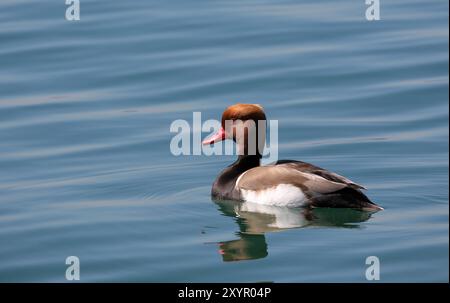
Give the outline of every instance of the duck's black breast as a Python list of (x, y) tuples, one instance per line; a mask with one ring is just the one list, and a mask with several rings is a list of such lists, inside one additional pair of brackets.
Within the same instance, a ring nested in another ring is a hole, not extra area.
[(243, 173), (251, 168), (256, 167), (260, 165), (260, 155), (250, 156), (240, 156), (237, 161), (223, 170), (216, 179), (213, 184), (211, 192), (212, 197), (216, 199), (238, 200), (239, 201), (241, 200), (241, 196), (239, 191), (235, 189), (236, 182), (239, 177)]
[(237, 180), (241, 174), (237, 171), (232, 169), (229, 167), (220, 173), (214, 182), (212, 188), (211, 193), (212, 197), (216, 199), (237, 200), (241, 200), (240, 193), (235, 189), (235, 185)]

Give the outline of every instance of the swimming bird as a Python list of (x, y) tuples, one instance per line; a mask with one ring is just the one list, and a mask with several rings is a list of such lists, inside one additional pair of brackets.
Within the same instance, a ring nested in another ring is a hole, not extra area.
[(309, 207), (352, 208), (367, 211), (376, 211), (384, 209), (374, 203), (361, 191), (366, 188), (345, 177), (309, 163), (293, 160), (280, 160), (272, 164), (261, 166), (262, 150), (265, 144), (266, 115), (262, 106), (258, 104), (236, 104), (229, 107), (223, 112), (219, 131), (203, 141), (203, 145), (210, 145), (228, 139), (233, 141), (237, 144), (238, 159), (232, 164), (223, 170), (217, 177), (212, 186), (211, 194), (214, 199), (231, 200), (277, 206), (298, 207)]

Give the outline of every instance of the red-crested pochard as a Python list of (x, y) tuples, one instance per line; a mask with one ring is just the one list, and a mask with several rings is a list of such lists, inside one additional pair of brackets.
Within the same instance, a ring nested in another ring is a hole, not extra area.
[(264, 131), (262, 136), (256, 136), (254, 132), (247, 130), (247, 124), (256, 126), (256, 133), (258, 133), (258, 121), (263, 121), (264, 128), (266, 124), (266, 116), (262, 107), (256, 104), (236, 104), (227, 108), (222, 114), (222, 127), (216, 134), (204, 140), (203, 144), (212, 144), (223, 140), (230, 139), (236, 143), (239, 151), (238, 160), (222, 171), (213, 184), (211, 193), (214, 199), (234, 200), (269, 205), (297, 207), (319, 207), (352, 208), (369, 211), (376, 211), (384, 209), (369, 200), (367, 196), (361, 191), (364, 187), (342, 176), (308, 163), (292, 160), (280, 160), (270, 165), (260, 166), (262, 149), (249, 148), (249, 142), (256, 142), (256, 146), (264, 146), (265, 140)]

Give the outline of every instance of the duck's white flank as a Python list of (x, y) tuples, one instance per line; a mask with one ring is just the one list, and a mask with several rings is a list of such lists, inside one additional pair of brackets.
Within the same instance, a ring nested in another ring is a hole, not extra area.
[(296, 207), (303, 206), (307, 199), (305, 195), (301, 189), (293, 185), (289, 184), (280, 184), (273, 187), (258, 191), (241, 189), (240, 190), (241, 195), (244, 201), (249, 202), (267, 205), (282, 206)]

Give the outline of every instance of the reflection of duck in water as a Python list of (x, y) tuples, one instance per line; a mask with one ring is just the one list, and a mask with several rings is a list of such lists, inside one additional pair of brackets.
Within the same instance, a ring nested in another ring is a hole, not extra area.
[(220, 211), (225, 215), (234, 218), (239, 227), (238, 235), (240, 239), (222, 242), (219, 245), (223, 261), (235, 261), (265, 258), (268, 254), (268, 246), (265, 239), (265, 233), (281, 231), (287, 229), (304, 227), (309, 226), (324, 226), (350, 228), (356, 228), (360, 227), (356, 223), (364, 222), (370, 218), (372, 213), (349, 209), (342, 209), (320, 208), (315, 209), (291, 208), (257, 204), (248, 202), (240, 203), (234, 201), (214, 200)]

